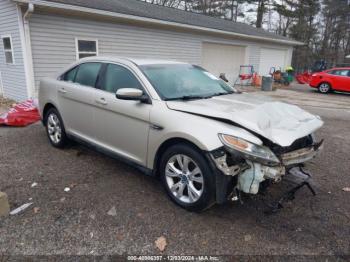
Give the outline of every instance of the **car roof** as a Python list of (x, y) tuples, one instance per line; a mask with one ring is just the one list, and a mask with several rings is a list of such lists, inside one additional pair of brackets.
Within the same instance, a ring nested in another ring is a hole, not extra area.
[(84, 58), (78, 61), (79, 63), (83, 62), (96, 61), (100, 61), (119, 62), (126, 63), (131, 62), (139, 66), (145, 65), (164, 64), (186, 64), (188, 63), (177, 61), (168, 60), (156, 59), (151, 59), (135, 58), (119, 57), (111, 56), (105, 57), (107, 56), (96, 56), (92, 57)]

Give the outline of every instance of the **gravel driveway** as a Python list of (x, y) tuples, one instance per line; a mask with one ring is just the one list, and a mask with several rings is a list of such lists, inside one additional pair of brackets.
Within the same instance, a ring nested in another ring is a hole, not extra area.
[[(350, 95), (340, 94), (321, 95), (307, 88), (298, 86), (294, 91), (284, 89), (268, 94), (281, 100), (290, 102), (322, 116), (326, 124), (316, 136), (326, 139), (324, 151), (308, 165), (308, 169), (313, 175), (317, 196), (315, 197), (305, 188), (298, 192), (295, 201), (286, 204), (284, 209), (277, 214), (267, 215), (263, 212), (266, 208), (262, 196), (246, 199), (244, 205), (235, 202), (215, 207), (201, 214), (187, 212), (176, 206), (168, 199), (159, 182), (154, 178), (146, 176), (129, 166), (78, 145), (74, 145), (64, 150), (57, 150), (50, 146), (43, 127), (39, 124), (24, 128), (0, 128), (0, 190), (8, 194), (12, 209), (28, 202), (34, 202), (32, 206), (19, 215), (0, 219), (0, 254), (23, 255), (67, 255), (158, 254), (225, 255), (329, 255), (345, 260), (349, 254), (350, 238), (350, 192), (343, 191), (343, 187), (350, 187)], [(167, 247), (162, 254), (156, 246), (155, 241), (162, 236), (166, 237)], [(275, 185), (270, 191), (275, 195), (280, 193), (281, 187)], [(69, 192), (63, 191), (67, 187), (71, 188)], [(109, 212), (114, 206), (116, 212)]]

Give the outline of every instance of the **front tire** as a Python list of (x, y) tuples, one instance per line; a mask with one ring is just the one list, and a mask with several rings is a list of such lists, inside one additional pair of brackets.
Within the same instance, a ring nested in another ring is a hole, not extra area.
[(318, 86), (318, 88), (319, 92), (325, 94), (329, 93), (330, 91), (331, 93), (332, 88), (331, 90), (331, 85), (328, 83), (324, 83), (326, 82), (322, 83)]
[(207, 209), (215, 203), (215, 182), (214, 175), (203, 154), (201, 153), (192, 146), (185, 144), (179, 144), (170, 147), (166, 150), (161, 159), (160, 168), (160, 173), (162, 181), (167, 193), (173, 202), (185, 209), (191, 211), (196, 211), (198, 212)]
[(62, 148), (67, 145), (68, 141), (68, 139), (65, 132), (65, 128), (61, 117), (59, 113), (56, 108), (52, 108), (50, 109), (49, 109), (45, 116), (45, 121), (46, 131), (50, 142), (54, 147), (58, 148)]

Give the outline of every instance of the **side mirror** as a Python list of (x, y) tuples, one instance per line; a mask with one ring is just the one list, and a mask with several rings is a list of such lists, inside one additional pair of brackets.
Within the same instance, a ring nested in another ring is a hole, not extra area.
[(120, 88), (122, 89), (118, 89), (116, 93), (116, 97), (117, 99), (126, 100), (131, 100), (135, 101), (148, 102), (149, 100), (148, 96), (144, 94), (142, 90), (134, 88)]

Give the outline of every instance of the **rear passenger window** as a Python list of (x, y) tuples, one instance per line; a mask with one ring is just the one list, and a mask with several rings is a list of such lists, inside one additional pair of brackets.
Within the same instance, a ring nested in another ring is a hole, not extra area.
[(334, 71), (330, 71), (329, 73), (334, 75), (343, 76), (348, 76), (350, 72), (349, 70), (332, 70)]
[(104, 80), (103, 79), (102, 88), (103, 90), (114, 93), (119, 89), (124, 88), (131, 88), (142, 89), (142, 87), (140, 83), (134, 75), (127, 69), (121, 66), (113, 64), (109, 64), (107, 67)]
[(95, 86), (99, 72), (101, 68), (101, 63), (85, 63), (80, 65), (77, 73), (75, 79), (75, 83), (78, 83), (82, 85), (93, 87), (95, 87)]
[(72, 69), (64, 74), (63, 80), (69, 82), (74, 82), (78, 67), (76, 67)]
[(348, 76), (348, 75), (350, 71), (346, 70), (341, 70), (340, 73), (341, 76)]

